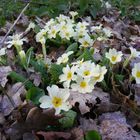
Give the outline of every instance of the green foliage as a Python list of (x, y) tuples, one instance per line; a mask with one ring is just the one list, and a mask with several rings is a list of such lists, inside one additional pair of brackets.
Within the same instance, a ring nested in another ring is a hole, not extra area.
[(14, 16), (16, 16), (16, 14), (20, 13), (21, 9), (23, 8), (25, 4), (24, 4), (20, 2), (18, 1), (20, 0), (0, 0), (0, 27), (4, 25), (6, 21), (6, 19), (14, 20)]
[(84, 52), (78, 57), (78, 61), (79, 60), (85, 59), (83, 60), (85, 61), (89, 60), (94, 61), (93, 56), (93, 52), (88, 49), (89, 48), (84, 48)]
[(85, 136), (85, 140), (101, 140), (101, 136), (100, 136), (99, 132), (98, 132), (94, 130), (90, 130), (92, 131), (88, 131)]
[(75, 119), (77, 115), (77, 113), (71, 110), (70, 110), (67, 112), (61, 113), (65, 116), (63, 118), (59, 119), (59, 121), (61, 124), (63, 128), (69, 128), (73, 126), (75, 121)]
[(110, 0), (110, 3), (112, 3), (112, 5), (118, 8), (121, 12), (121, 16), (126, 17), (130, 17), (128, 18), (132, 19), (136, 21), (140, 21), (140, 9), (136, 6), (140, 5), (140, 0)]
[(39, 61), (31, 60), (30, 64), (34, 67), (35, 71), (40, 72), (40, 73), (42, 77), (47, 77), (47, 69), (45, 65), (43, 60), (37, 60)]
[[(98, 0), (37, 0), (32, 0), (30, 1), (30, 5), (28, 8), (25, 12), (28, 16), (42, 16), (47, 15), (50, 17), (55, 17), (59, 15), (61, 13), (67, 14), (70, 10), (75, 10), (79, 12), (81, 16), (90, 14), (95, 18), (97, 14), (97, 13), (101, 11), (101, 2)], [(4, 25), (5, 21), (7, 18), (14, 19), (14, 13), (19, 14), (25, 5), (26, 3), (26, 1), (14, 0), (9, 0), (7, 1), (4, 0), (0, 1), (0, 24), (1, 26)]]
[[(70, 10), (74, 10), (78, 11), (81, 16), (86, 15), (90, 15), (94, 18), (96, 18), (98, 14), (105, 10), (100, 0), (37, 0), (31, 0), (29, 8), (27, 9), (25, 13), (29, 16), (42, 16), (47, 15), (50, 17), (55, 17), (63, 13), (67, 14)], [(0, 3), (0, 26), (4, 25), (6, 20), (7, 19), (14, 20), (17, 15), (18, 14), (19, 14), (25, 5), (28, 1), (22, 0), (24, 1), (18, 0), (1, 0)], [(108, 0), (113, 6), (118, 7), (118, 8), (121, 12), (121, 15), (126, 17), (127, 16), (132, 19), (137, 20), (135, 21), (140, 21), (140, 12), (137, 7), (140, 3), (140, 1), (138, 0)]]
[(50, 70), (51, 77), (51, 81), (53, 84), (58, 82), (59, 81), (59, 77), (62, 73), (63, 65), (59, 64), (61, 65), (53, 64), (52, 63)]
[(32, 87), (32, 88), (28, 90), (26, 94), (26, 98), (27, 100), (31, 100), (34, 104), (38, 105), (39, 104), (39, 100), (41, 96), (45, 95), (45, 92), (41, 89), (37, 87)]
[(123, 81), (124, 79), (124, 75), (119, 74), (115, 74), (115, 80), (119, 83)]
[(13, 71), (9, 74), (9, 77), (15, 82), (22, 82), (25, 86), (28, 90), (29, 89), (35, 85), (31, 82), (32, 81), (27, 80), (27, 78), (22, 75), (17, 73)]
[(72, 51), (75, 52), (78, 50), (78, 44), (76, 43), (74, 43), (70, 45), (66, 50), (66, 52)]

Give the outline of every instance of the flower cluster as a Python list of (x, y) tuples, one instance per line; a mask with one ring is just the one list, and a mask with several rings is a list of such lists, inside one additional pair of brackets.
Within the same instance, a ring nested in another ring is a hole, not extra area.
[(68, 40), (72, 39), (79, 42), (81, 47), (88, 47), (92, 46), (93, 42), (93, 39), (91, 39), (88, 29), (87, 30), (88, 23), (84, 21), (85, 22), (81, 22), (75, 23), (74, 19), (75, 17), (78, 13), (76, 12), (70, 12), (72, 18), (69, 17), (61, 14), (57, 17), (54, 19), (50, 19), (46, 24), (44, 28), (40, 30), (40, 31), (36, 36), (36, 41), (42, 43), (40, 44), (45, 44), (47, 38), (48, 39), (54, 39), (58, 36), (63, 40)]
[(101, 24), (97, 26), (92, 26), (91, 29), (92, 34), (97, 36), (96, 39), (96, 40), (100, 41), (104, 41), (108, 40), (109, 37), (113, 36), (113, 34), (110, 28), (105, 27), (104, 28), (102, 24)]
[(81, 93), (89, 93), (93, 90), (95, 85), (97, 82), (101, 82), (104, 78), (105, 73), (106, 75), (107, 70), (105, 66), (96, 65), (94, 62), (88, 61), (79, 61), (76, 63), (72, 63), (74, 64), (70, 67), (69, 65), (65, 65), (67, 66), (63, 68), (63, 75), (62, 73), (59, 77), (61, 83), (62, 82), (64, 87), (66, 88), (70, 88), (74, 91), (77, 91)]
[[(109, 59), (111, 64), (116, 64), (116, 63), (121, 61), (122, 59), (123, 53), (121, 51), (117, 51), (117, 50), (113, 48), (114, 49), (109, 49), (109, 52), (106, 52), (106, 58), (107, 58)], [(136, 58), (140, 58), (140, 52), (135, 49), (136, 48), (131, 47), (129, 48), (130, 50), (130, 56), (125, 60), (123, 64), (123, 68), (125, 68), (127, 66), (131, 59)], [(132, 75), (135, 79), (137, 84), (140, 84), (140, 63), (135, 63), (133, 68), (132, 69)]]

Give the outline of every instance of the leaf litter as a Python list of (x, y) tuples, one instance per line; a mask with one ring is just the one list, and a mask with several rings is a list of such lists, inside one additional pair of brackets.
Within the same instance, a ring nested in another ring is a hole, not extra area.
[[(7, 90), (4, 90), (5, 94), (0, 95), (0, 123), (3, 127), (0, 133), (0, 137), (3, 140), (10, 137), (11, 140), (17, 140), (22, 138), (23, 140), (38, 139), (43, 136), (45, 140), (51, 140), (62, 139), (68, 140), (72, 139), (79, 140), (84, 140), (84, 134), (89, 130), (95, 130), (99, 131), (102, 136), (103, 140), (120, 140), (120, 136), (122, 140), (140, 140), (140, 135), (132, 128), (139, 124), (140, 119), (136, 112), (135, 108), (131, 110), (129, 107), (134, 107), (135, 103), (124, 95), (117, 89), (114, 83), (114, 92), (117, 94), (110, 96), (110, 94), (101, 90), (100, 88), (95, 89), (91, 94), (81, 94), (77, 92), (76, 93), (71, 91), (71, 95), (69, 99), (70, 103), (74, 106), (75, 110), (78, 110), (80, 114), (77, 119), (77, 123), (73, 129), (72, 127), (69, 131), (62, 130), (62, 132), (54, 131), (50, 131), (46, 132), (46, 127), (51, 125), (55, 126), (59, 125), (59, 119), (64, 116), (54, 116), (54, 110), (42, 110), (31, 103), (27, 101), (22, 101), (21, 95), (25, 95), (26, 89), (22, 83), (17, 83), (11, 87), (11, 85), (7, 86), (6, 84), (9, 84), (7, 77), (12, 70), (10, 66), (0, 66), (0, 85)], [(122, 43), (125, 47), (123, 48), (126, 49), (130, 45), (134, 45), (138, 46), (140, 30), (139, 29), (139, 25), (134, 26), (130, 25), (130, 21), (118, 21), (117, 13), (110, 13), (110, 17), (103, 16), (98, 22), (100, 23), (105, 22), (104, 24), (110, 28), (114, 34), (114, 38), (110, 38), (110, 39), (107, 45), (112, 45), (116, 48), (122, 48)], [(34, 85), (38, 87), (41, 82), (41, 79), (39, 73), (33, 73), (30, 77), (31, 80), (33, 80)], [(135, 85), (134, 89), (135, 91), (135, 97), (136, 105), (140, 106), (139, 99), (139, 85)], [(24, 17), (19, 23), (15, 30), (21, 31), (24, 25), (25, 27), (23, 20), (29, 20)], [(60, 50), (52, 50), (49, 55), (55, 60), (58, 54), (56, 52)], [(102, 44), (97, 44), (97, 48), (102, 48)], [(59, 53), (63, 51), (63, 46)], [(94, 114), (91, 118), (89, 114), (93, 114)], [(16, 114), (13, 114), (15, 110)], [(4, 136), (2, 132), (3, 132), (4, 130)], [(92, 118), (94, 115), (94, 119)]]

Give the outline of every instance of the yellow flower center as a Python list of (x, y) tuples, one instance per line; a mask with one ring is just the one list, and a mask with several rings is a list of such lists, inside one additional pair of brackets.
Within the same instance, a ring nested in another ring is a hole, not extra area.
[(52, 31), (53, 36), (56, 32), (55, 30), (52, 30)]
[(137, 71), (136, 73), (136, 77), (139, 78), (140, 78), (140, 71)]
[(82, 88), (86, 88), (87, 87), (87, 83), (84, 81), (83, 80), (80, 84), (81, 89)]
[(84, 71), (84, 75), (87, 76), (91, 75), (90, 74), (90, 72), (91, 71), (88, 70)]
[(62, 27), (62, 30), (66, 30), (67, 28), (64, 24)]
[(68, 57), (64, 57), (62, 61), (62, 63), (66, 63), (68, 61)]
[(68, 35), (70, 35), (67, 31), (65, 35), (68, 37), (70, 36)]
[(94, 78), (96, 81), (100, 79), (100, 74), (99, 76), (95, 76)]
[(83, 46), (89, 46), (89, 43), (86, 41), (84, 41)]
[(71, 80), (72, 78), (72, 72), (70, 70), (67, 74), (67, 80)]
[(118, 56), (113, 56), (111, 57), (112, 61), (116, 61), (117, 57)]
[(57, 108), (58, 107), (62, 105), (62, 99), (57, 97), (54, 97), (52, 100), (52, 102), (53, 106)]

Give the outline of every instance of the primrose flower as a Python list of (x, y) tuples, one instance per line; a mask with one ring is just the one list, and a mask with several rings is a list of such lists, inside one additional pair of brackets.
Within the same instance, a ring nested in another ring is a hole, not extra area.
[(62, 71), (64, 71), (62, 72), (64, 73), (59, 76), (60, 82), (64, 82), (63, 85), (64, 87), (69, 88), (70, 84), (71, 81), (76, 79), (76, 75), (74, 74), (76, 70), (76, 68), (77, 67), (73, 66), (70, 68), (68, 64), (66, 67), (64, 67)]
[(93, 63), (90, 62), (92, 61), (85, 61), (82, 65), (82, 66), (77, 69), (76, 73), (82, 77), (85, 78), (89, 78), (93, 76), (93, 75), (97, 75), (98, 73), (97, 74), (95, 70), (94, 67), (95, 69), (95, 64)]
[(46, 31), (47, 30), (43, 29), (41, 31), (37, 33), (36, 37), (36, 41), (42, 43), (40, 44), (45, 44), (46, 40), (45, 38), (46, 32)]
[(54, 38), (56, 38), (56, 34), (59, 32), (59, 28), (57, 26), (53, 26), (49, 29), (48, 33), (48, 37), (49, 39)]
[(69, 29), (64, 30), (59, 33), (59, 34), (61, 38), (66, 38), (64, 39), (70, 40), (70, 38), (74, 36), (74, 32), (73, 28), (69, 28)]
[(1, 48), (0, 51), (0, 56), (2, 56), (6, 54), (6, 48)]
[(31, 22), (30, 23), (28, 27), (27, 26), (26, 32), (31, 30), (32, 29), (36, 28), (35, 27), (35, 23)]
[(73, 25), (71, 23), (67, 23), (67, 24), (64, 22), (60, 23), (60, 24), (58, 28), (61, 28), (58, 30), (60, 30), (59, 34), (61, 38), (66, 38), (68, 41), (70, 38), (70, 37), (74, 36), (74, 32)]
[(86, 30), (86, 29), (89, 24), (86, 22), (78, 22), (76, 26), (76, 29), (82, 30)]
[(97, 76), (93, 76), (91, 79), (92, 82), (93, 80), (93, 83), (101, 82), (104, 78), (105, 73), (106, 75), (107, 70), (105, 66), (96, 65), (96, 67), (94, 68), (96, 72), (97, 73), (99, 73), (95, 75)]
[(110, 9), (112, 7), (110, 3), (108, 2), (106, 2), (105, 5), (107, 9)]
[(88, 36), (88, 30), (83, 30), (75, 29), (75, 31), (74, 36), (73, 36), (76, 41), (80, 40), (78, 39), (85, 37), (83, 36)]
[(79, 14), (78, 13), (73, 11), (71, 11), (69, 12), (72, 17), (73, 21), (75, 17), (75, 16)]
[(77, 68), (81, 67), (84, 62), (84, 61), (83, 57), (82, 60), (79, 60), (75, 62), (72, 62), (72, 65), (77, 66)]
[(69, 51), (69, 52), (62, 54), (62, 56), (58, 58), (56, 63), (59, 64), (63, 63), (67, 63), (69, 59), (69, 57), (72, 53), (73, 55), (73, 51)]
[(84, 47), (89, 47), (93, 45), (93, 39), (91, 39), (89, 35), (88, 35), (84, 36), (84, 37), (79, 39), (79, 43), (81, 43), (81, 45), (79, 46)]
[(102, 24), (98, 25), (100, 26), (92, 26), (91, 28), (91, 32), (100, 32), (102, 28)]
[(71, 84), (72, 91), (77, 91), (81, 93), (91, 93), (94, 88), (94, 84), (92, 84), (90, 83), (90, 79), (88, 78), (85, 79), (80, 76), (77, 76), (76, 83)]
[(59, 23), (64, 22), (62, 21), (69, 22), (71, 19), (69, 17), (62, 14), (60, 14), (58, 18), (57, 16), (56, 19), (57, 19)]
[(50, 19), (45, 25), (43, 30), (47, 33), (50, 29), (51, 28), (54, 26), (56, 26), (57, 23), (56, 22), (54, 19)]
[(112, 35), (112, 31), (108, 28), (103, 28), (103, 30), (104, 34), (108, 37), (111, 37)]
[(135, 79), (137, 84), (140, 84), (140, 63), (136, 63), (135, 62), (134, 67), (132, 70), (132, 75)]
[(140, 52), (135, 49), (136, 48), (130, 47), (131, 54), (130, 58), (131, 56), (131, 58), (140, 57)]
[(68, 89), (64, 89), (60, 88), (56, 85), (52, 85), (51, 87), (47, 87), (47, 88), (49, 95), (50, 96), (45, 95), (40, 98), (39, 100), (40, 104), (41, 102), (40, 107), (45, 109), (46, 108), (54, 108), (55, 110), (55, 115), (61, 114), (60, 113), (61, 110), (68, 111), (71, 107), (68, 101), (66, 100), (69, 98), (70, 94)]
[(28, 40), (26, 38), (22, 38), (22, 34), (16, 34), (12, 36), (10, 36), (8, 37), (12, 40), (5, 43), (8, 44), (7, 48), (11, 48), (13, 46), (22, 46), (23, 44), (23, 42), (27, 42)]
[(108, 53), (104, 54), (106, 55), (106, 58), (108, 58), (112, 64), (116, 64), (116, 63), (121, 61), (121, 59), (122, 55), (123, 55), (121, 51), (117, 51), (117, 50), (113, 48), (114, 49), (110, 49)]

